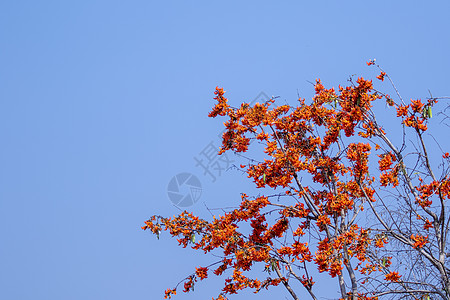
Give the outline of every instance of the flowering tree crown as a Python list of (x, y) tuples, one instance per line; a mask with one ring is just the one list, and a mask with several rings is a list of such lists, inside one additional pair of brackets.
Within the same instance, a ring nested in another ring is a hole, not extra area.
[[(266, 158), (262, 161), (250, 160), (241, 167), (258, 188), (268, 187), (284, 191), (273, 195), (252, 197), (242, 193), (240, 206), (209, 221), (201, 219), (186, 211), (172, 218), (152, 216), (142, 228), (158, 235), (163, 230), (168, 230), (184, 248), (188, 246), (205, 252), (220, 251), (223, 258), (208, 266), (199, 267), (182, 281), (185, 293), (190, 291), (198, 280), (204, 280), (212, 273), (216, 275), (229, 274), (217, 299), (222, 299), (249, 287), (256, 292), (282, 283), (294, 299), (298, 299), (296, 282), (305, 289), (313, 300), (318, 297), (310, 271), (313, 267), (337, 280), (341, 299), (376, 299), (380, 297), (420, 299), (450, 299), (449, 271), (446, 248), (450, 216), (447, 202), (450, 197), (449, 152), (440, 155), (441, 173), (437, 178), (424, 138), (437, 98), (430, 97), (426, 101), (412, 100), (407, 104), (398, 93), (397, 100), (374, 89), (372, 81), (359, 78), (345, 87), (326, 89), (319, 79), (314, 83), (315, 94), (310, 103), (300, 98), (296, 106), (275, 106), (275, 99), (253, 105), (245, 103), (236, 108), (230, 106), (222, 88), (215, 88), (216, 103), (209, 115), (213, 118), (220, 116), (227, 118), (220, 155), (226, 151), (247, 152), (253, 140), (263, 145)], [(377, 121), (373, 108), (375, 103), (383, 103), (403, 130), (402, 141), (391, 141), (385, 130)], [(263, 278), (253, 278), (247, 273), (260, 263), (268, 274)], [(408, 135), (414, 136), (414, 151), (406, 151), (412, 147), (405, 142)], [(165, 298), (169, 298), (177, 292), (176, 288), (166, 290)], [(382, 69), (378, 80), (392, 79)], [(239, 225), (245, 223), (250, 225), (251, 231), (240, 230)], [(373, 60), (367, 65), (376, 65)]]

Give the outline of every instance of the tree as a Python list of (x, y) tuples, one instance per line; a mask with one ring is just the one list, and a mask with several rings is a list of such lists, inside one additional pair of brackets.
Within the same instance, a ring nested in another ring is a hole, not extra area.
[[(221, 259), (214, 264), (197, 268), (195, 272), (183, 280), (185, 292), (190, 292), (197, 280), (204, 280), (212, 273), (216, 275), (230, 273), (217, 300), (250, 287), (256, 292), (271, 286), (284, 285), (294, 299), (299, 299), (295, 291), (302, 285), (313, 299), (318, 299), (310, 269), (316, 268), (337, 280), (341, 299), (377, 299), (384, 296), (388, 299), (450, 299), (449, 263), (447, 246), (450, 217), (448, 202), (450, 196), (449, 153), (437, 148), (430, 154), (428, 127), (437, 98), (430, 97), (425, 100), (412, 100), (407, 104), (398, 92), (389, 76), (373, 61), (368, 61), (382, 72), (376, 77), (383, 82), (387, 78), (396, 92), (395, 98), (376, 90), (371, 81), (359, 78), (355, 81), (350, 77), (348, 87), (326, 89), (318, 79), (314, 85), (315, 94), (310, 103), (300, 98), (296, 106), (283, 105), (275, 106), (275, 99), (251, 106), (245, 103), (235, 109), (228, 104), (222, 88), (216, 88), (215, 96), (216, 103), (209, 117), (227, 116), (226, 129), (220, 154), (229, 151), (243, 153), (251, 146), (264, 148), (266, 158), (262, 161), (250, 160), (241, 167), (259, 188), (272, 188), (278, 192), (268, 195), (251, 197), (243, 193), (239, 207), (209, 221), (201, 219), (186, 211), (173, 218), (152, 215), (142, 228), (158, 235), (164, 229), (177, 238), (180, 245), (203, 251), (221, 253)], [(377, 121), (375, 112), (379, 112), (384, 108), (383, 119), (390, 115), (397, 126), (390, 133)], [(258, 265), (263, 265), (268, 275), (263, 281), (251, 276)], [(170, 298), (178, 289), (166, 289), (165, 298)]]

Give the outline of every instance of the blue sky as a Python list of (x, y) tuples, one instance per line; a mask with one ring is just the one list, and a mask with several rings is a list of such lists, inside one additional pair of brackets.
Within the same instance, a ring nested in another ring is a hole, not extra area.
[[(326, 86), (344, 84), (352, 73), (373, 78), (378, 74), (364, 63), (374, 57), (391, 76), (405, 99), (427, 97), (429, 89), (436, 96), (449, 96), (450, 3), (446, 1), (287, 1), (279, 4), (274, 1), (165, 1), (111, 1), (3, 1), (0, 5), (0, 299), (161, 299), (165, 289), (173, 286), (196, 267), (214, 261), (212, 257), (177, 247), (176, 241), (163, 234), (160, 240), (140, 229), (146, 219), (154, 214), (169, 216), (180, 212), (167, 198), (167, 185), (172, 177), (181, 172), (189, 172), (197, 176), (203, 185), (201, 199), (189, 209), (202, 216), (209, 215), (204, 207), (223, 207), (236, 205), (240, 192), (253, 191), (250, 181), (233, 171), (223, 172), (214, 183), (195, 163), (194, 158), (211, 142), (218, 145), (223, 120), (208, 118), (215, 86), (224, 87), (232, 104), (253, 100), (260, 92), (281, 97), (281, 101), (294, 101), (298, 94), (307, 98), (313, 94), (310, 82), (320, 77)], [(197, 286), (194, 293), (177, 295), (177, 299), (208, 299), (217, 295), (222, 281), (213, 279)], [(260, 295), (242, 294), (230, 299), (283, 299), (290, 296), (281, 288)], [(339, 289), (334, 281), (322, 283), (332, 291)]]

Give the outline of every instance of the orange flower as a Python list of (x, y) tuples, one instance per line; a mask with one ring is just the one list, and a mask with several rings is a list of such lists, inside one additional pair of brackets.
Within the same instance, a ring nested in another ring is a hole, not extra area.
[(199, 279), (200, 277), (200, 280), (206, 279), (208, 276), (207, 271), (208, 273), (208, 268), (204, 267), (198, 267), (200, 268), (196, 268), (196, 274)]
[(422, 236), (415, 234), (417, 235), (411, 235), (410, 237), (414, 242), (414, 243), (413, 247), (417, 249), (418, 248), (422, 248), (427, 242), (428, 244), (428, 235), (426, 236)]
[(384, 247), (384, 245), (388, 243), (387, 238), (383, 237), (381, 238), (379, 238), (375, 239), (375, 247), (380, 248)]
[(424, 105), (421, 101), (420, 99), (416, 100), (411, 100), (411, 107), (413, 111), (413, 112), (417, 113), (421, 113)]
[(402, 117), (407, 115), (408, 113), (408, 111), (409, 105), (404, 106), (402, 105), (398, 105), (400, 106), (396, 107), (397, 113), (397, 117)]
[(176, 295), (176, 289), (167, 289), (165, 292), (164, 300), (165, 299), (171, 299), (171, 295)]
[(391, 272), (385, 275), (385, 280), (388, 281), (394, 282), (398, 282), (401, 277), (398, 272)]
[(433, 227), (433, 225), (428, 219), (424, 221), (426, 222), (425, 223), (423, 227), (425, 230), (428, 230)]
[(384, 78), (386, 74), (385, 72), (381, 72), (381, 74), (377, 76), (377, 80), (378, 79), (382, 81), (384, 81)]
[(395, 103), (393, 99), (388, 95), (386, 94), (385, 96), (386, 102), (389, 106), (393, 106)]
[(313, 280), (312, 282), (312, 277), (307, 278), (305, 275), (302, 275), (301, 282), (307, 289), (311, 289), (315, 282)]

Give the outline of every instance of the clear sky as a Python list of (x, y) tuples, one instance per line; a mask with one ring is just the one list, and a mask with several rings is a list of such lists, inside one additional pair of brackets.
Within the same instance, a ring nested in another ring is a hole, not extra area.
[[(79, 299), (161, 299), (166, 288), (170, 288), (200, 265), (211, 263), (215, 259), (190, 250), (177, 247), (176, 241), (163, 234), (160, 240), (139, 228), (153, 213), (169, 216), (180, 212), (169, 200), (167, 192), (168, 183), (174, 175), (183, 172), (195, 174), (202, 184), (201, 199), (188, 209), (207, 218), (206, 206), (211, 208), (233, 206), (239, 201), (239, 193), (252, 191), (251, 183), (238, 173), (230, 171), (217, 174), (215, 182), (193, 160), (211, 143), (218, 146), (223, 119), (208, 119), (215, 86), (223, 86), (232, 104), (253, 100), (260, 92), (281, 97), (281, 101), (295, 101), (297, 93), (307, 98), (313, 94), (310, 82), (320, 77), (326, 86), (345, 84), (349, 75), (376, 76), (375, 70), (367, 67), (366, 61), (374, 57), (391, 76), (405, 99), (427, 97), (429, 89), (435, 96), (450, 96), (450, 34), (450, 1), (283, 1), (96, 1), (18, 1), (0, 2), (0, 299), (16, 300)], [(218, 294), (223, 281), (212, 279), (197, 285), (194, 293), (176, 295), (177, 299), (210, 299)], [(281, 287), (254, 296), (250, 292), (230, 299), (284, 299), (289, 296)], [(337, 292), (336, 281), (321, 284)]]

